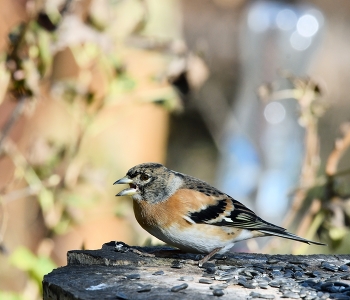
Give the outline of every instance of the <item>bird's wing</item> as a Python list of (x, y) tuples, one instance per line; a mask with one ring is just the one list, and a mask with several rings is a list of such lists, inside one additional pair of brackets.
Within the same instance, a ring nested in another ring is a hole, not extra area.
[(325, 244), (308, 240), (288, 232), (285, 228), (275, 225), (264, 220), (258, 216), (251, 210), (241, 203), (228, 195), (222, 193), (214, 188), (206, 186), (205, 191), (196, 191), (196, 199), (201, 202), (202, 206), (197, 206), (197, 209), (188, 212), (184, 219), (193, 224), (209, 224), (215, 226), (221, 226), (234, 227), (247, 230), (258, 231), (266, 235), (272, 235), (294, 240), (310, 244), (325, 245)]
[(231, 226), (233, 226), (245, 229), (256, 230), (274, 230), (283, 231), (287, 230), (283, 228), (270, 223), (262, 219), (258, 216), (251, 210), (241, 203), (231, 198), (231, 202), (233, 203), (234, 209), (231, 210), (230, 213)]
[(285, 231), (285, 229), (267, 222), (262, 219), (244, 205), (225, 194), (219, 195), (209, 195), (208, 192), (206, 196), (211, 198), (210, 204), (204, 206), (198, 211), (190, 212), (187, 217), (195, 223), (204, 223), (219, 226), (225, 226), (234, 227), (251, 230), (269, 230)]

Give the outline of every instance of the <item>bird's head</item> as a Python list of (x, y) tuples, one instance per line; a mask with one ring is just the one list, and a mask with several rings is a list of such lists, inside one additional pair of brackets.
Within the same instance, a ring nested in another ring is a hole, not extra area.
[(181, 174), (168, 169), (161, 164), (157, 163), (143, 163), (132, 168), (127, 172), (126, 176), (116, 181), (114, 184), (129, 184), (129, 188), (123, 190), (115, 196), (131, 196), (134, 200), (141, 201), (146, 201), (154, 203), (165, 201), (181, 186), (182, 182)]

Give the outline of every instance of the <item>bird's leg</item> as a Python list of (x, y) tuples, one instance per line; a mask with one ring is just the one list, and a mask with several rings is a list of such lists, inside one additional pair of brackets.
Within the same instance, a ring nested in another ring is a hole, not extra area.
[(202, 267), (204, 263), (205, 263), (218, 252), (223, 248), (216, 248), (212, 251), (202, 259), (200, 260), (198, 265), (200, 266), (198, 267)]

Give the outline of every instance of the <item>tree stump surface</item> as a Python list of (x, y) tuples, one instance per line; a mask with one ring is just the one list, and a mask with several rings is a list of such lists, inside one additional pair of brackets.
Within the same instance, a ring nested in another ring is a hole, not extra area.
[(81, 299), (189, 299), (193, 300), (206, 299), (277, 299), (281, 298), (304, 299), (350, 299), (350, 255), (271, 255), (251, 253), (231, 253), (224, 256), (216, 256), (201, 268), (197, 267), (201, 255), (189, 254), (174, 254), (165, 247), (131, 247), (121, 242), (111, 242), (103, 245), (100, 250), (74, 250), (68, 252), (68, 266), (61, 267), (44, 276), (43, 283), (43, 299), (58, 299), (62, 300)]

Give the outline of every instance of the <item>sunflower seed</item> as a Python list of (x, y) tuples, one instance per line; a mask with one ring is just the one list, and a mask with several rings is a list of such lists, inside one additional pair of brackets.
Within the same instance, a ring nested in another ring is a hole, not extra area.
[(189, 286), (188, 285), (187, 283), (183, 283), (183, 284), (175, 286), (171, 288), (171, 292), (177, 292), (185, 289)]

